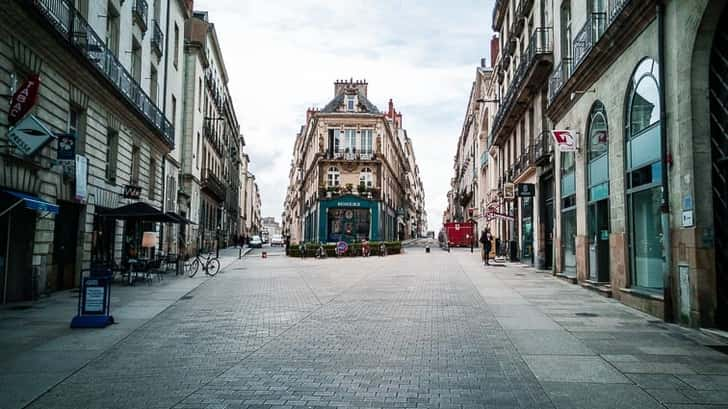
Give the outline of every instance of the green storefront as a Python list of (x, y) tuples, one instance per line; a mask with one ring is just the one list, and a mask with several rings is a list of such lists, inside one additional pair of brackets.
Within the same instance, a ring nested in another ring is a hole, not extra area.
[(337, 198), (321, 200), (318, 204), (318, 231), (316, 235), (318, 241), (333, 242), (343, 241), (350, 242), (358, 242), (364, 239), (372, 241), (380, 240), (380, 202), (353, 195), (346, 195)]

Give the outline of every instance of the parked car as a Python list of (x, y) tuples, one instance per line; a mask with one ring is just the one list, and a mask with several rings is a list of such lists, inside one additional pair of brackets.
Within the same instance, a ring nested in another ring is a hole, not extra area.
[(251, 239), (249, 244), (251, 248), (262, 248), (263, 243), (259, 235), (253, 235)]
[(273, 246), (284, 246), (284, 243), (283, 236), (279, 234), (275, 234), (271, 236), (270, 245)]

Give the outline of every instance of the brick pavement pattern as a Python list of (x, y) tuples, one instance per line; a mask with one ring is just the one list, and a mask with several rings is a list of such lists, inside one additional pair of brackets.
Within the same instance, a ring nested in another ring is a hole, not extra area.
[[(256, 409), (451, 408), (677, 408), (689, 403), (720, 405), (728, 401), (728, 358), (700, 345), (700, 335), (656, 323), (650, 317), (547, 275), (513, 267), (483, 269), (470, 254), (434, 252), (428, 255), (413, 252), (388, 258), (303, 260), (275, 257), (235, 262), (228, 270), (203, 284), (31, 404), (31, 408), (244, 408)], [(589, 310), (594, 316), (578, 315)]]

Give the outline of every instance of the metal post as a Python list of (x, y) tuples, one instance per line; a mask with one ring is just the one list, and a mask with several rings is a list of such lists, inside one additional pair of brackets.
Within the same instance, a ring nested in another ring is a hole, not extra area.
[(219, 258), (219, 253), (220, 235), (221, 230), (218, 226), (216, 237), (216, 258)]
[(6, 303), (7, 288), (9, 264), (10, 244), (10, 239), (11, 223), (12, 219), (8, 213), (8, 220), (6, 248), (4, 265), (3, 287), (3, 291), (2, 304)]

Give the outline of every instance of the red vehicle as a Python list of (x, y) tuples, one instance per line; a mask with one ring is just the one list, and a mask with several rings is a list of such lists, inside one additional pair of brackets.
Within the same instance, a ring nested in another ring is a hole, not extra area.
[(466, 222), (451, 222), (444, 224), (443, 228), (447, 238), (448, 245), (451, 247), (470, 247), (474, 240), (478, 239), (473, 237), (473, 224)]

